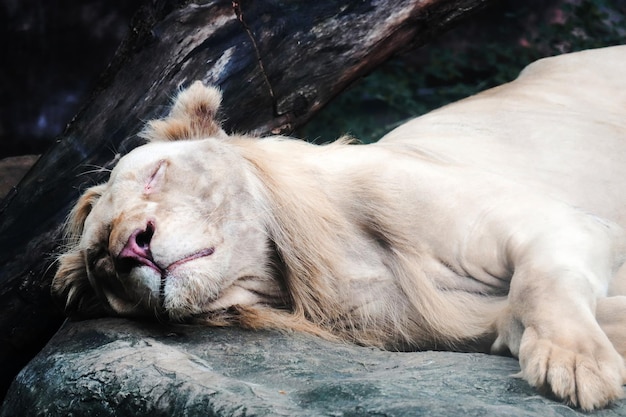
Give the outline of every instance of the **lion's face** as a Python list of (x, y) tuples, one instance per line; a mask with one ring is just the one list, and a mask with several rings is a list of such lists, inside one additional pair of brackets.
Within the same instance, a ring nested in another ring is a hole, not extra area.
[[(243, 160), (217, 138), (197, 141), (159, 142), (139, 147), (121, 159), (107, 184), (95, 187), (86, 192), (77, 206), (83, 212), (74, 216), (74, 227), (82, 228), (80, 240), (75, 250), (61, 259), (61, 263), (75, 262), (70, 268), (83, 271), (101, 303), (116, 313), (126, 315), (140, 315), (166, 312), (170, 317), (177, 319), (223, 307), (219, 300), (223, 297), (232, 297), (232, 288), (238, 280), (267, 276), (268, 252), (267, 241), (261, 221), (259, 202)], [(71, 266), (63, 265), (54, 283), (59, 290), (62, 284), (76, 286), (77, 282), (67, 282), (62, 272)]]

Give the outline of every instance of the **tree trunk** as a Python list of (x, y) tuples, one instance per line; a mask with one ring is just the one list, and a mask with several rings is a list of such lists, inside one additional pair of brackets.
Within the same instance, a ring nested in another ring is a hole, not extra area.
[(0, 206), (0, 304), (3, 310), (0, 320), (0, 397), (4, 393), (14, 375), (43, 345), (56, 330), (63, 319), (60, 309), (50, 303), (49, 288), (55, 270), (54, 257), (62, 247), (62, 224), (73, 202), (86, 187), (103, 181), (120, 156), (141, 143), (136, 135), (145, 120), (163, 116), (176, 89), (197, 79), (220, 86), (224, 94), (222, 117), (227, 131), (252, 132), (259, 134), (288, 133), (305, 122), (352, 81), (365, 74), (396, 52), (422, 44), (489, 0), (350, 0), (346, 1), (226, 0), (153, 0), (146, 3), (134, 20), (130, 36), (121, 46), (92, 97), (70, 124), (60, 139), (40, 160)]

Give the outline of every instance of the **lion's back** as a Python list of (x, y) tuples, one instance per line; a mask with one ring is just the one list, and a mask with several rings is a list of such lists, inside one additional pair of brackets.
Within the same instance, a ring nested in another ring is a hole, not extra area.
[(626, 116), (626, 79), (623, 75), (626, 58), (626, 46), (617, 46), (540, 60), (528, 66), (515, 81), (449, 105), (406, 123), (388, 134), (380, 141), (390, 146), (396, 143), (408, 144), (457, 162), (495, 173), (544, 191), (571, 204), (626, 226), (626, 163)]

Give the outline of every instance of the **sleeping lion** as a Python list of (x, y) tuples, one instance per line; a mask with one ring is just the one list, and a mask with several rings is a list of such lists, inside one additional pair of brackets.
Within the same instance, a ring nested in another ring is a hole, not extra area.
[(321, 146), (278, 136), (262, 138), (225, 134), (215, 117), (221, 98), (219, 91), (198, 81), (178, 94), (167, 118), (149, 121), (141, 134), (149, 143), (122, 157), (106, 183), (89, 188), (78, 201), (68, 220), (69, 249), (59, 257), (60, 266), (52, 284), (53, 295), (61, 299), (69, 315), (155, 316), (164, 320), (302, 331), (333, 339), (394, 350), (446, 349), (511, 354), (519, 358), (522, 377), (541, 392), (585, 410), (599, 409), (622, 397), (626, 373), (626, 274), (625, 261), (626, 193), (626, 45), (547, 58), (529, 65), (515, 81), (447, 106), (398, 127), (375, 144), (359, 145), (345, 139)]

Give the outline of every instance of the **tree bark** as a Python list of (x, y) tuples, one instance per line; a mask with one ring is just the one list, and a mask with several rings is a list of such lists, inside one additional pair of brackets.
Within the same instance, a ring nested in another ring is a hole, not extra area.
[(136, 135), (145, 120), (163, 116), (176, 89), (198, 79), (221, 87), (224, 94), (222, 116), (226, 130), (260, 134), (287, 133), (304, 123), (351, 82), (370, 71), (393, 54), (422, 44), (449, 27), (461, 17), (485, 4), (490, 0), (358, 0), (317, 2), (277, 0), (154, 0), (146, 2), (134, 20), (130, 36), (124, 41), (93, 95), (56, 143), (40, 160), (0, 206), (0, 303), (4, 312), (0, 316), (0, 397), (4, 394), (14, 375), (43, 345), (56, 330), (63, 319), (60, 309), (52, 304), (49, 294), (50, 281), (55, 271), (54, 257), (62, 248), (62, 224), (75, 199), (87, 187), (106, 180), (108, 172), (122, 155), (141, 143)]

